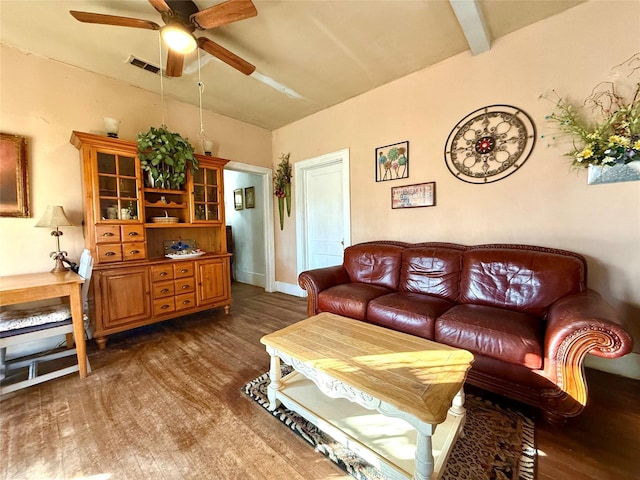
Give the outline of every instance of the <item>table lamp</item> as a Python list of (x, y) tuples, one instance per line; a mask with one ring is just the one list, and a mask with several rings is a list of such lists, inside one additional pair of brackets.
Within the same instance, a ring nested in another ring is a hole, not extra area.
[(58, 205), (49, 205), (41, 219), (35, 226), (38, 227), (43, 227), (56, 228), (51, 233), (51, 235), (56, 237), (56, 251), (50, 253), (50, 257), (55, 260), (55, 267), (50, 271), (55, 273), (64, 272), (68, 270), (63, 263), (63, 261), (68, 252), (60, 250), (60, 242), (59, 237), (64, 234), (59, 229), (60, 226), (73, 226), (66, 216), (63, 207)]

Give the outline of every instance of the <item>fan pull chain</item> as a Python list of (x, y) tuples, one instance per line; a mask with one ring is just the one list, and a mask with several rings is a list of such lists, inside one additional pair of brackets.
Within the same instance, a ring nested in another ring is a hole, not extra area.
[(164, 91), (163, 79), (164, 75), (164, 71), (163, 64), (164, 66), (162, 55), (162, 39), (160, 34), (158, 35), (159, 45), (159, 55), (160, 63), (159, 61), (160, 67), (160, 82), (161, 104), (161, 111), (162, 121), (161, 126), (166, 128), (165, 117)]
[(207, 139), (206, 135), (204, 131), (202, 101), (202, 97), (204, 90), (204, 84), (201, 79), (201, 57), (199, 48), (197, 52), (198, 70), (198, 80), (199, 102), (200, 126), (200, 131), (199, 138), (202, 144), (203, 151), (207, 151), (205, 143)]

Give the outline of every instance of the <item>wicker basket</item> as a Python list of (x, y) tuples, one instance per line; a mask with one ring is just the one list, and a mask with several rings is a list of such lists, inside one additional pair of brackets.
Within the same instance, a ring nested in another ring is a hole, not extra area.
[(151, 223), (170, 224), (174, 224), (179, 222), (179, 218), (177, 217), (164, 216), (162, 217), (151, 217)]

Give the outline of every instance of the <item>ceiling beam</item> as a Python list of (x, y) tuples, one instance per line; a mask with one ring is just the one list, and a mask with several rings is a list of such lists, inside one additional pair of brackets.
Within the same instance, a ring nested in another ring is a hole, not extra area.
[(482, 53), (490, 49), (490, 36), (484, 20), (478, 0), (450, 0), (451, 6), (464, 33), (472, 53), (475, 55)]

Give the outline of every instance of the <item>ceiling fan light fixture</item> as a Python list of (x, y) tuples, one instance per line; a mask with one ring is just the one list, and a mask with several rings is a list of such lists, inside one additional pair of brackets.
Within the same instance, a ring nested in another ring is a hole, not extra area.
[(160, 32), (163, 39), (168, 46), (168, 47), (177, 52), (185, 54), (193, 52), (197, 47), (197, 42), (195, 38), (192, 34), (182, 27), (174, 24), (175, 25), (168, 25), (162, 28)]

